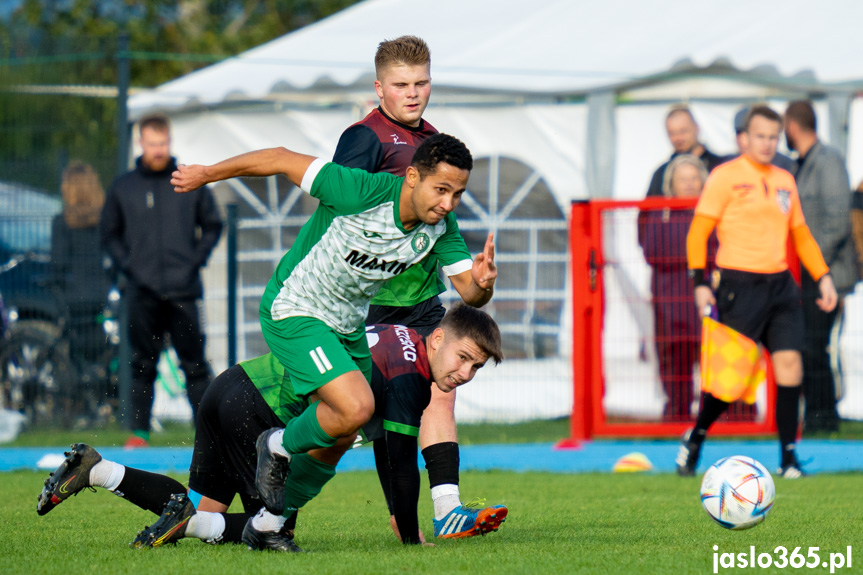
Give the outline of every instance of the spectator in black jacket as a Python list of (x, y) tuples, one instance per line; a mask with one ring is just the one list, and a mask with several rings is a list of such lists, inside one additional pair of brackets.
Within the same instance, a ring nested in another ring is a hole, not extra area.
[(663, 197), (663, 180), (666, 168), (669, 162), (677, 156), (683, 154), (690, 154), (699, 158), (702, 162), (708, 173), (726, 160), (722, 157), (715, 154), (699, 141), (699, 128), (690, 109), (684, 105), (674, 105), (666, 116), (666, 128), (669, 140), (673, 148), (673, 152), (669, 160), (657, 168), (652, 177), (646, 197)]
[(210, 370), (204, 354), (204, 335), (201, 328), (200, 305), (203, 289), (199, 271), (205, 264), (221, 233), (222, 223), (215, 200), (208, 188), (204, 187), (186, 194), (175, 194), (170, 180), (177, 163), (170, 153), (170, 125), (164, 116), (149, 116), (139, 121), (140, 143), (143, 153), (137, 160), (135, 169), (117, 178), (108, 190), (101, 222), (101, 241), (115, 265), (126, 278), (124, 294), (129, 311), (129, 337), (132, 353), (133, 376), (129, 420), (134, 435), (126, 442), (126, 447), (143, 447), (148, 445), (157, 361), (164, 345), (164, 335), (168, 333), (186, 377), (187, 394), (194, 414), (210, 378)]

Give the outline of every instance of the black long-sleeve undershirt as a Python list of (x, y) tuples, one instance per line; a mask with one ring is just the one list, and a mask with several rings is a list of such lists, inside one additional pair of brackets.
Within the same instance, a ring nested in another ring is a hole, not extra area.
[(377, 470), (390, 513), (394, 516), (404, 544), (420, 544), (417, 510), (420, 488), (420, 478), (417, 460), (417, 437), (385, 430), (383, 439), (376, 440), (373, 445)]

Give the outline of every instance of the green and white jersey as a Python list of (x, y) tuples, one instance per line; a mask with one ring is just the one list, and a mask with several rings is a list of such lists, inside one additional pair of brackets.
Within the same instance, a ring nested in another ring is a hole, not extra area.
[(308, 406), (310, 402), (306, 399), (298, 397), (295, 392), (290, 377), (285, 373), (285, 369), (273, 354), (269, 353), (262, 356), (238, 363), (257, 389), (267, 404), (281, 421), (285, 423), (301, 414)]
[(301, 316), (318, 318), (339, 333), (349, 334), (363, 327), (370, 300), (385, 281), (407, 270), (433, 253), (451, 276), (471, 268), (471, 258), (452, 213), (434, 226), (421, 223), (410, 230), (404, 230), (399, 217), (399, 200), (403, 178), (387, 173), (372, 174), (358, 169), (351, 169), (317, 159), (307, 169), (301, 188), (320, 200), (319, 206), (301, 230), (293, 246), (282, 258), (263, 295), (260, 312), (264, 320)]

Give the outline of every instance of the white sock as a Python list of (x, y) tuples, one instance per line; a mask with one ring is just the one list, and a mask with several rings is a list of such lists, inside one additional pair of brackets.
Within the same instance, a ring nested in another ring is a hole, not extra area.
[(225, 517), (220, 513), (201, 511), (197, 511), (190, 519), (186, 528), (185, 536), (197, 538), (206, 541), (218, 541), (222, 536), (226, 526)]
[(252, 526), (259, 531), (275, 532), (280, 530), (286, 521), (286, 517), (270, 514), (264, 507), (252, 518)]
[(102, 459), (91, 468), (89, 476), (89, 482), (91, 486), (104, 488), (110, 491), (116, 490), (125, 475), (125, 466), (114, 462)]
[(282, 444), (283, 438), (284, 430), (282, 429), (269, 436), (268, 441), (268, 446), (271, 452), (286, 458), (290, 455)]
[(433, 500), (435, 519), (440, 520), (444, 517), (451, 511), (461, 505), (459, 489), (458, 485), (454, 484), (443, 484), (435, 486), (431, 490), (431, 495)]

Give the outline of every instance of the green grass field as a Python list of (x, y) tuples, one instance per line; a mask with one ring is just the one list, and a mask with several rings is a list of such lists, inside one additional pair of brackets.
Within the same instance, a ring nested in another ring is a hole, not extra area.
[[(569, 419), (563, 419), (534, 421), (516, 424), (480, 424), (459, 426), (459, 441), (461, 445), (500, 443), (533, 443), (554, 442), (569, 435)], [(24, 431), (14, 441), (0, 445), (4, 447), (62, 446), (82, 441), (101, 446), (121, 446), (129, 436), (129, 431), (115, 423), (98, 428), (70, 429), (33, 429)], [(155, 447), (180, 446), (191, 446), (194, 439), (194, 429), (189, 423), (166, 422), (161, 432), (152, 432), (150, 444)]]
[[(462, 424), (458, 426), (459, 441), (461, 445), (487, 444), (540, 443), (552, 443), (569, 436), (569, 419), (541, 420), (515, 424)], [(63, 446), (82, 441), (101, 446), (122, 446), (130, 433), (116, 423), (100, 428), (90, 428), (77, 430), (43, 429), (27, 430), (10, 443), (0, 444), (1, 447)], [(161, 432), (154, 432), (151, 438), (151, 445), (156, 447), (177, 446), (192, 446), (195, 432), (189, 423), (167, 422)], [(840, 432), (830, 433), (805, 433), (804, 438), (823, 439), (863, 439), (863, 421), (841, 421)], [(760, 438), (773, 439), (775, 435), (768, 435)], [(740, 437), (743, 442), (754, 437)]]
[[(134, 551), (127, 546), (137, 532), (156, 517), (102, 490), (95, 494), (85, 491), (41, 518), (35, 514), (36, 497), (47, 473), (23, 472), (0, 473), (4, 504), (0, 508), (0, 574), (183, 573), (385, 573), (713, 573), (714, 545), (723, 553), (772, 553), (778, 545), (807, 554), (810, 547), (818, 547), (822, 562), (852, 546), (853, 568), (837, 569), (837, 573), (863, 572), (863, 474), (818, 475), (798, 481), (776, 480), (777, 500), (765, 523), (745, 532), (729, 532), (715, 525), (702, 510), (698, 495), (699, 479), (682, 479), (672, 475), (510, 473), (512, 472), (462, 472), (461, 490), (465, 500), (478, 495), (510, 507), (510, 517), (498, 533), (475, 539), (437, 542), (434, 548), (404, 548), (389, 531), (385, 504), (374, 472), (341, 473), (301, 512), (296, 540), (311, 553), (299, 556), (249, 552), (243, 545), (209, 546), (195, 540), (184, 540), (176, 547)], [(551, 442), (568, 435), (568, 421), (556, 420), (513, 425), (463, 425), (459, 427), (461, 444)], [(103, 446), (121, 445), (129, 434), (117, 425), (102, 429), (28, 431), (6, 446), (62, 446), (79, 440)], [(189, 425), (174, 423), (152, 437), (153, 446), (191, 446), (193, 431)], [(829, 567), (809, 568), (719, 568), (720, 573), (830, 573)], [(420, 497), (420, 527), (431, 538), (431, 504), (425, 484)], [(839, 439), (863, 438), (863, 423), (843, 422)]]
[[(138, 531), (156, 517), (103, 490), (81, 493), (40, 518), (35, 512), (36, 497), (46, 474), (31, 472), (0, 473), (4, 503), (0, 509), (0, 558), (3, 574), (111, 574), (344, 573), (713, 573), (714, 545), (723, 553), (773, 552), (776, 546), (801, 547), (803, 556), (816, 546), (823, 560), (852, 546), (853, 569), (838, 569), (836, 573), (859, 573), (863, 564), (863, 477), (859, 474), (820, 475), (796, 481), (777, 480), (777, 500), (765, 523), (745, 532), (731, 532), (718, 527), (702, 510), (698, 495), (699, 479), (682, 479), (672, 475), (592, 474), (573, 475), (537, 473), (475, 472), (462, 473), (462, 495), (487, 497), (489, 503), (505, 503), (511, 514), (499, 532), (478, 539), (439, 541), (434, 548), (403, 547), (389, 531), (386, 508), (374, 472), (341, 473), (299, 514), (297, 540), (309, 553), (301, 556), (249, 551), (242, 545), (209, 546), (191, 538), (174, 547), (133, 551), (127, 546)], [(420, 521), (425, 534), (431, 536), (431, 505), (425, 484), (421, 490)], [(809, 569), (722, 569), (718, 572), (830, 573), (829, 567)]]

